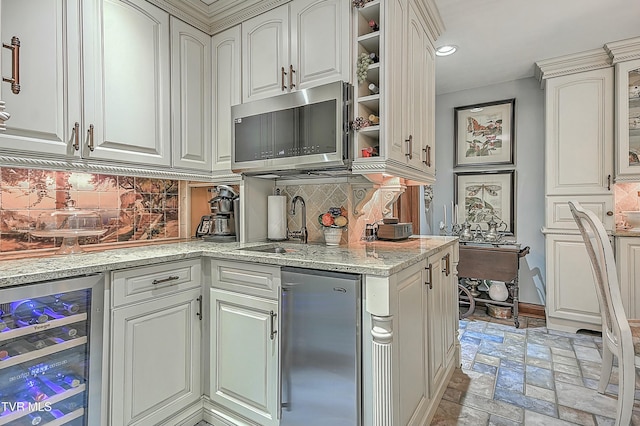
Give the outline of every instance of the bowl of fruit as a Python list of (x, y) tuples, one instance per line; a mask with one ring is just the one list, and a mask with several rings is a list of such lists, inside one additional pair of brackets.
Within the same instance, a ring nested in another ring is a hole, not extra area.
[(336, 246), (340, 244), (342, 234), (348, 223), (347, 212), (343, 207), (331, 207), (327, 212), (319, 215), (318, 218), (319, 223), (323, 226), (323, 231), (326, 245), (331, 246)]

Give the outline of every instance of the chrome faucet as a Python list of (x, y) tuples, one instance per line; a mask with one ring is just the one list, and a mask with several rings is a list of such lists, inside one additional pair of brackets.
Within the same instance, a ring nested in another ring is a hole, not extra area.
[(308, 234), (306, 226), (306, 207), (304, 199), (298, 195), (293, 198), (290, 211), (291, 215), (295, 215), (296, 210), (296, 206), (298, 202), (302, 205), (301, 229), (298, 231), (289, 231), (289, 238), (296, 238), (301, 240), (301, 242), (306, 244), (308, 239)]

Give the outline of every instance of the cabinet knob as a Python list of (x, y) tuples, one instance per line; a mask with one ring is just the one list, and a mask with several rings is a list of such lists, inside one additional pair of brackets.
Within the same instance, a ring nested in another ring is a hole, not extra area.
[(606, 214), (608, 216), (612, 216), (615, 214), (611, 211), (607, 211)]

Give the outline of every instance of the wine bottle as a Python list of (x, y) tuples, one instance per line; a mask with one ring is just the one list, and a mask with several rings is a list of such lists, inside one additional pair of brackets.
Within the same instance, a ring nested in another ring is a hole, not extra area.
[(16, 356), (28, 353), (36, 350), (36, 348), (26, 340), (22, 339), (23, 340), (12, 341), (4, 345), (1, 349), (8, 353), (8, 357)]
[(7, 313), (0, 309), (0, 332), (7, 331), (10, 329), (14, 328), (14, 322), (12, 317)]
[(47, 300), (47, 304), (51, 311), (57, 314), (64, 315), (74, 315), (79, 312), (81, 307), (79, 303), (71, 298), (67, 295), (62, 295), (58, 294)]
[(379, 117), (374, 114), (370, 114), (368, 118), (371, 123), (375, 125), (378, 124), (379, 124)]
[(379, 92), (379, 87), (373, 83), (370, 83), (368, 87), (368, 88), (372, 94), (378, 94)]
[(370, 19), (368, 22), (368, 24), (372, 31), (374, 32), (379, 30), (379, 27), (377, 23), (374, 19)]
[(45, 312), (46, 306), (36, 300), (27, 299), (15, 302), (11, 304), (12, 315), (20, 326), (45, 323), (49, 320), (49, 316)]
[(74, 374), (69, 372), (58, 372), (55, 378), (55, 382), (60, 385), (66, 385), (67, 387), (74, 388), (79, 387), (82, 382), (80, 378)]
[(41, 386), (39, 382), (36, 378), (31, 377), (27, 377), (24, 382), (25, 388), (23, 395), (26, 396), (28, 401), (35, 402), (41, 402), (49, 396), (39, 387)]
[(372, 51), (369, 55), (369, 58), (375, 63), (379, 62), (379, 58), (377, 54), (373, 52)]

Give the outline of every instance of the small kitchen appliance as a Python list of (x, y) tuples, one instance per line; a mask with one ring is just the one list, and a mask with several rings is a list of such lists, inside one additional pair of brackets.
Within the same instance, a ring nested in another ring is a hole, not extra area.
[(239, 227), (237, 213), (239, 213), (239, 198), (236, 192), (230, 186), (224, 185), (219, 185), (215, 188), (218, 194), (209, 201), (211, 214), (203, 216), (199, 225), (196, 231), (196, 237), (204, 237), (204, 240), (220, 242), (230, 242), (239, 241)]
[[(384, 223), (378, 225), (377, 234), (377, 238), (381, 240), (401, 240), (406, 239), (413, 234), (412, 223)], [(385, 222), (389, 222), (386, 219)]]

